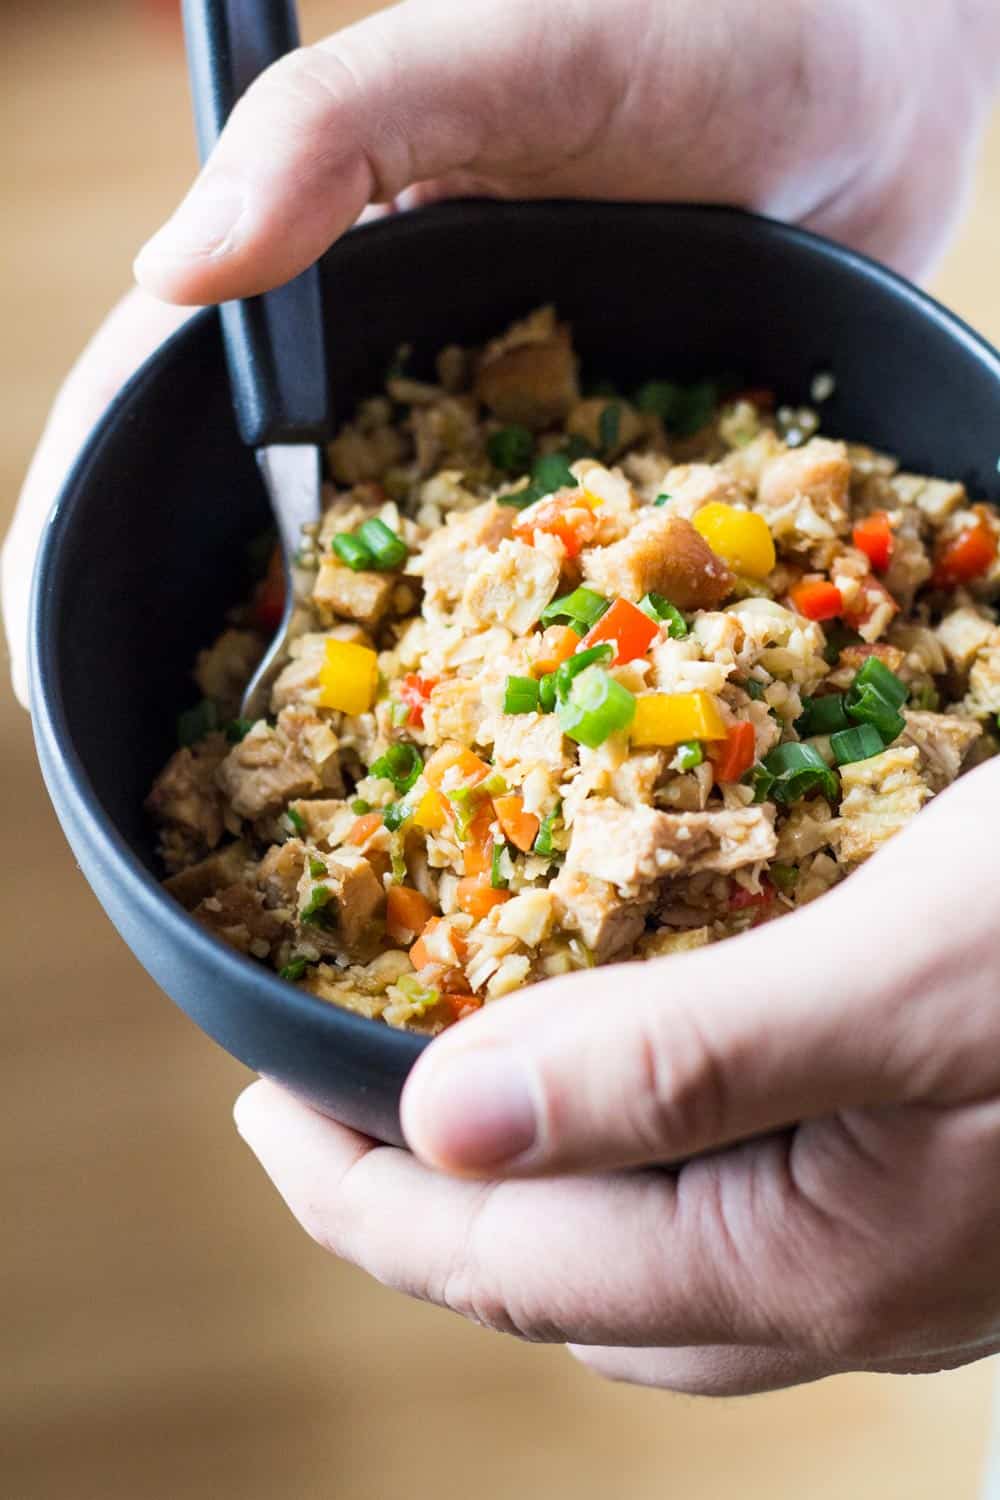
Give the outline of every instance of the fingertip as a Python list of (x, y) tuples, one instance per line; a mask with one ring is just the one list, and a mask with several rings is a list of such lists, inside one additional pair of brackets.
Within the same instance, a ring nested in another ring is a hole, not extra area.
[(401, 1124), (410, 1150), (428, 1165), (457, 1174), (494, 1174), (534, 1154), (538, 1144), (541, 1113), (532, 1076), (509, 1050), (500, 1046), (469, 1046), (444, 1049), (437, 1057), (432, 1050), (417, 1064), (406, 1083), (401, 1102)]

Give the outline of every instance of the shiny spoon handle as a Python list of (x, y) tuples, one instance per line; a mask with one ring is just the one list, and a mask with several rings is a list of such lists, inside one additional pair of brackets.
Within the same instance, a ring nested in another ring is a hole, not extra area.
[[(284, 286), (259, 296), (221, 305), (220, 315), (237, 423), (242, 440), (250, 446), (318, 442), (327, 434), (329, 409), (319, 269), (314, 265)], [(199, 149), (203, 161), (209, 155), (235, 103), (261, 71), (299, 44), (294, 0), (183, 0), (184, 25)]]

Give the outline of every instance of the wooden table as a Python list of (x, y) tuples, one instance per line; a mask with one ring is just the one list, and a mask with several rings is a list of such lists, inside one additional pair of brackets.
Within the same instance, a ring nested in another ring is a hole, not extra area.
[[(525, 1348), (393, 1295), (321, 1254), (296, 1228), (232, 1129), (229, 1108), (246, 1075), (169, 1006), (114, 935), (74, 866), (40, 788), (27, 723), (4, 689), (0, 713), (1, 796), (6, 837), (0, 906), (6, 979), (0, 1021), (5, 1125), (0, 1138), (5, 1207), (0, 1257), (4, 1361), (0, 1373), (0, 1496), (10, 1500), (383, 1500), (398, 1496), (544, 1497), (548, 1500), (722, 1500), (972, 1500), (985, 1425), (988, 1368), (917, 1381), (856, 1377), (739, 1404), (708, 1404), (597, 1383), (557, 1349)], [(194, 156), (179, 39), (153, 5), (36, 2), (5, 10), (6, 167), (3, 177), (2, 391), (0, 461), (4, 507), (12, 500), (59, 378), (105, 309), (128, 283), (131, 254), (185, 187)], [(995, 338), (999, 335), (1000, 125), (993, 133), (970, 220), (938, 282), (943, 295)], [(303, 6), (311, 35), (368, 7), (317, 1)]]

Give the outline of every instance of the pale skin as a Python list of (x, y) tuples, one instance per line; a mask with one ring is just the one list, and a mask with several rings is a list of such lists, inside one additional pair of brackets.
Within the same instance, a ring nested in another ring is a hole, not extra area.
[[(269, 1082), (255, 1083), (237, 1102), (237, 1125), (302, 1225), (323, 1244), (393, 1286), (527, 1338), (562, 1342), (597, 1372), (640, 1383), (719, 1395), (762, 1390), (852, 1369), (919, 1371), (959, 1365), (1000, 1349), (1000, 1201), (1000, 859), (1000, 766), (988, 764), (962, 780), (842, 887), (807, 909), (726, 944), (664, 961), (559, 980), (487, 1008), (434, 1042), (406, 1083), (402, 1118), (411, 1153), (379, 1145), (318, 1115)], [(43, 517), (85, 433), (117, 385), (193, 305), (256, 292), (296, 274), (373, 203), (410, 204), (455, 192), (703, 200), (740, 203), (807, 224), (921, 275), (949, 232), (1000, 67), (1000, 13), (979, 0), (790, 0), (781, 6), (744, 0), (628, 0), (610, 7), (592, 0), (412, 0), (283, 61), (248, 94), (187, 200), (136, 262), (139, 283), (85, 353), (60, 395), (27, 480), (3, 559), (4, 606), (16, 689), (25, 696), (24, 629), (28, 575)], [(652, 1166), (711, 1152), (672, 1173)]]

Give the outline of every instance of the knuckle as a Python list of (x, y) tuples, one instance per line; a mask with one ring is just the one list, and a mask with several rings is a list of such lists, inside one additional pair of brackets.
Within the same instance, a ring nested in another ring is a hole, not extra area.
[(625, 1106), (634, 1136), (647, 1149), (669, 1155), (687, 1153), (719, 1138), (727, 1112), (727, 1091), (724, 1070), (712, 1050), (703, 1031), (688, 1007), (670, 1005), (653, 1009), (641, 1022), (634, 1047), (634, 1077), (625, 1091)]

